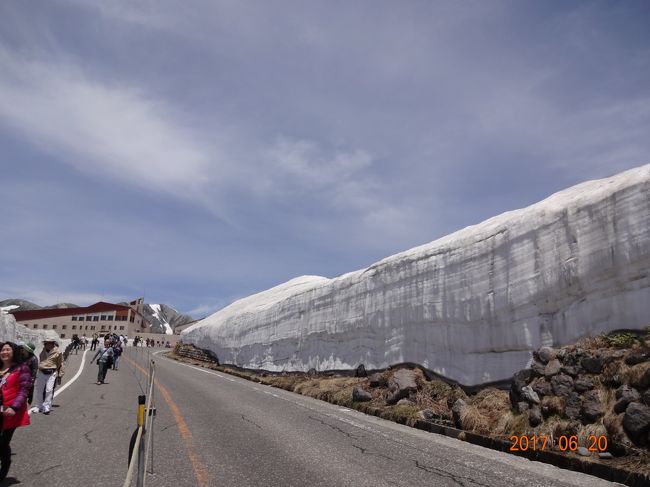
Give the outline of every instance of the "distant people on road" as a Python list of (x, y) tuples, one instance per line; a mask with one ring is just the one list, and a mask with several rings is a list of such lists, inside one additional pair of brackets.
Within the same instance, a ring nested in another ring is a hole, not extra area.
[(114, 359), (113, 366), (112, 365), (113, 370), (118, 370), (118, 366), (119, 364), (120, 358), (123, 352), (121, 341), (118, 340), (113, 346)]
[(72, 348), (75, 352), (75, 354), (78, 354), (78, 351), (81, 347), (81, 341), (78, 335), (79, 334), (73, 334), (71, 341), (72, 343)]
[(0, 431), (0, 482), (6, 478), (11, 464), (11, 450), (10, 443), (16, 428), (29, 425), (30, 421), (27, 409), (27, 401), (31, 380), (31, 375), (27, 366), (19, 362), (21, 355), (21, 348), (13, 342), (4, 342), (0, 347), (0, 389), (2, 397), (2, 401), (0, 409), (2, 425)]
[(23, 361), (30, 371), (31, 378), (30, 385), (30, 389), (28, 395), (27, 401), (30, 406), (32, 402), (35, 384), (38, 372), (38, 358), (34, 355), (35, 346), (31, 341), (22, 345), (21, 355), (23, 358), (22, 363)]
[(92, 337), (91, 346), (90, 351), (96, 350), (97, 346), (99, 343), (99, 339), (97, 333), (93, 333)]
[(39, 359), (38, 371), (36, 385), (37, 403), (39, 412), (48, 415), (51, 409), (54, 389), (57, 378), (60, 380), (64, 374), (64, 366), (63, 355), (58, 348), (58, 341), (51, 339), (44, 340), (44, 347), (40, 354)]
[(99, 357), (97, 361), (98, 368), (97, 385), (104, 384), (105, 382), (106, 374), (109, 367), (112, 366), (114, 354), (113, 348), (110, 345), (109, 339), (105, 339), (103, 345), (100, 345), (90, 362), (91, 364), (95, 359), (95, 358)]

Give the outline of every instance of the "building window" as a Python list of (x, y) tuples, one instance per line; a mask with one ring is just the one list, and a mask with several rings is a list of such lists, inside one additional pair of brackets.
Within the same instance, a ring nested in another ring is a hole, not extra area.
[(104, 321), (108, 318), (107, 317), (106, 315), (101, 315), (100, 319), (102, 320), (100, 321)]
[[(62, 325), (62, 329), (67, 329), (67, 325)], [(73, 327), (74, 329), (74, 324)]]
[(120, 326), (119, 328), (120, 330), (124, 330), (125, 327), (124, 326)]
[(134, 316), (132, 315), (130, 318), (130, 322), (132, 322), (133, 324), (134, 320)]
[(107, 318), (108, 321), (113, 321), (114, 318), (113, 315), (108, 315)]
[(76, 330), (76, 325), (72, 325), (72, 330)]
[(48, 329), (48, 325), (46, 324), (44, 324), (42, 328), (44, 329)]
[(65, 338), (65, 334), (63, 333), (60, 335), (62, 339)]
[(88, 330), (88, 325), (86, 325), (85, 328), (85, 330)]
[(71, 320), (73, 321), (77, 321), (77, 316), (72, 316)]
[(33, 327), (35, 329), (39, 328), (38, 327), (38, 324), (34, 324)]
[(91, 330), (95, 330), (95, 326), (91, 326), (90, 328)]
[(85, 321), (91, 321), (91, 316), (86, 316), (85, 319)]
[(52, 329), (54, 330), (57, 329), (58, 326), (56, 325), (52, 325)]
[(99, 316), (93, 316), (92, 319), (93, 317), (92, 321), (99, 321)]

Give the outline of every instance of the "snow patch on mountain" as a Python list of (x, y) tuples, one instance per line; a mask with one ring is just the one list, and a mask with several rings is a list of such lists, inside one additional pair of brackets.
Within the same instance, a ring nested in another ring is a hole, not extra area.
[(583, 337), (621, 328), (642, 328), (650, 322), (650, 164), (602, 180), (586, 182), (560, 192), (528, 208), (507, 212), (422, 246), (391, 256), (364, 269), (330, 279), (308, 275), (235, 302), (183, 331), (182, 340), (215, 353), (223, 363), (270, 370), (351, 369), (362, 362), (369, 370), (406, 362), (417, 363), (448, 378), (470, 385), (506, 379), (529, 363), (532, 351), (543, 345), (564, 345)]

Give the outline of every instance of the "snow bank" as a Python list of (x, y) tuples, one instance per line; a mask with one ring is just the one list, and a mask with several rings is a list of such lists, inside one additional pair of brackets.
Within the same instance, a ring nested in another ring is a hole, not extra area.
[(182, 341), (213, 351), (223, 363), (271, 370), (350, 369), (362, 363), (368, 368), (382, 368), (402, 362), (414, 362), (467, 386), (505, 379), (528, 364), (532, 350), (544, 345), (563, 345), (585, 336), (621, 328), (641, 328), (650, 324), (650, 164), (602, 180), (586, 182), (560, 192), (528, 208), (508, 212), (419, 247), (394, 255), (365, 269), (334, 278), (305, 276), (233, 303), (182, 332)]

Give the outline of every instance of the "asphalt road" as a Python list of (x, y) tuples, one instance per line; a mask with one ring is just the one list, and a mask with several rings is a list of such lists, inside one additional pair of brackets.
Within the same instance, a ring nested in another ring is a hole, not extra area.
[[(153, 487), (346, 486), (364, 487), (399, 486), (587, 486), (616, 485), (596, 478), (497, 452), (449, 438), (420, 431), (306, 397), (172, 361), (158, 355), (154, 356), (158, 381), (155, 396), (157, 414), (154, 427), (153, 474), (148, 476), (147, 485)], [(95, 386), (97, 366), (86, 364), (81, 376), (55, 399), (56, 406), (49, 416), (33, 414), (31, 426), (17, 430), (12, 443), (14, 454), (8, 481), (3, 485), (81, 487), (121, 486), (125, 478), (128, 443), (136, 423), (137, 397), (145, 387), (146, 350), (129, 348), (119, 371), (110, 371), (105, 385)], [(69, 358), (68, 379), (80, 363), (81, 355)]]

